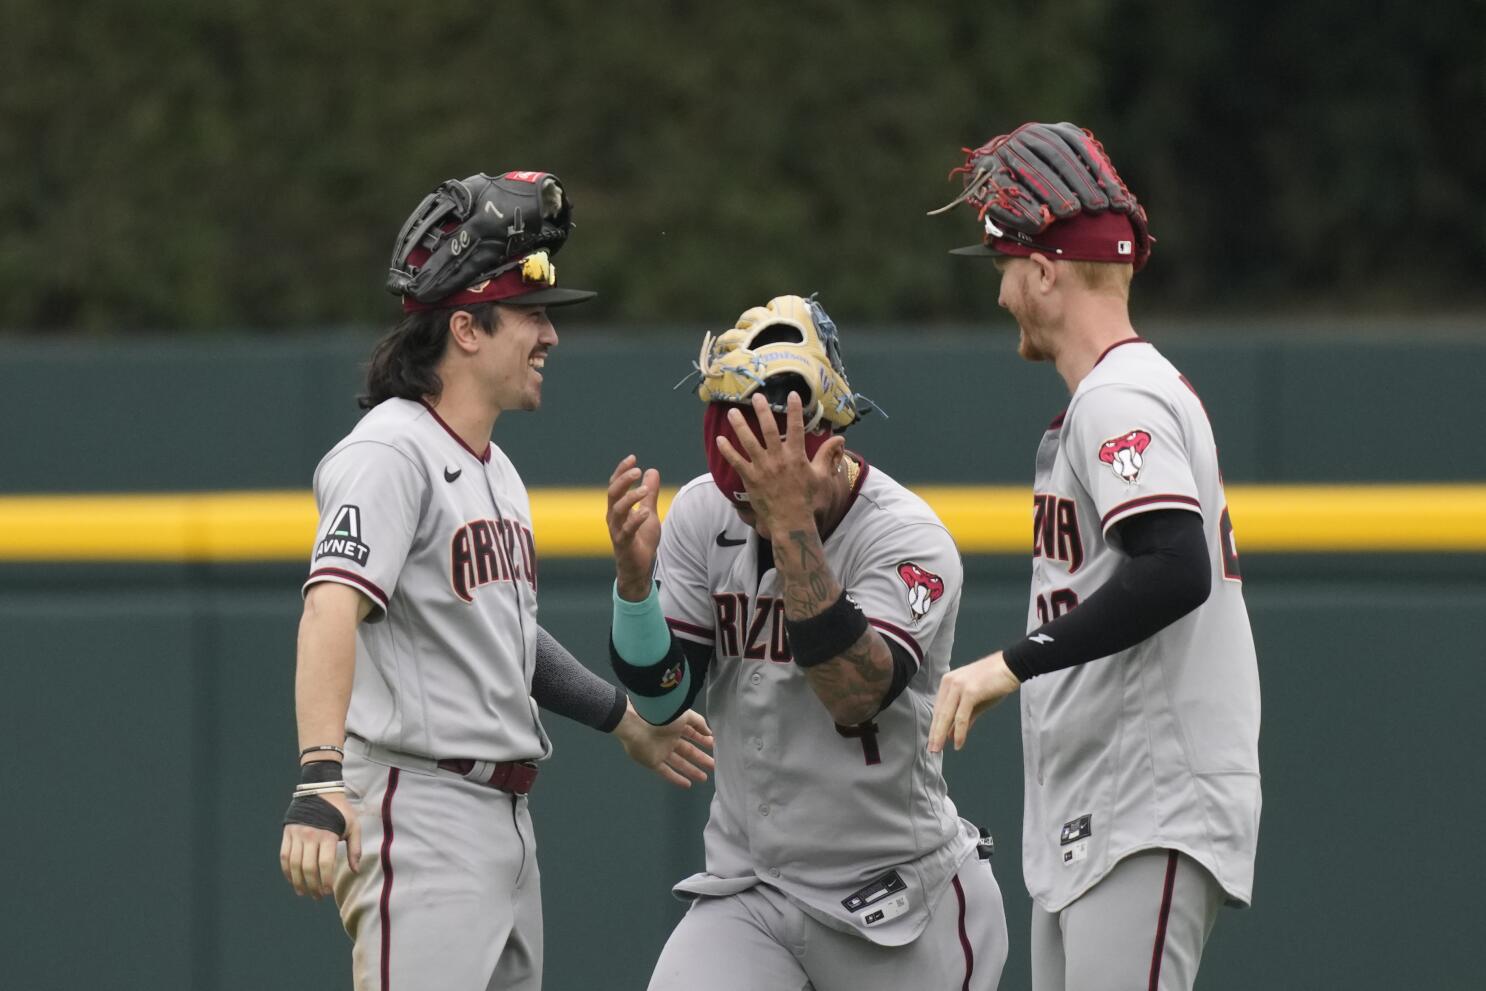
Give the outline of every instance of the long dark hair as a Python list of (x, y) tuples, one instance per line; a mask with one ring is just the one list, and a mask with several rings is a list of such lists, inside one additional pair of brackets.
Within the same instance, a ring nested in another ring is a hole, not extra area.
[(365, 392), (357, 397), (358, 407), (367, 411), (389, 398), (417, 400), (425, 396), (438, 396), (443, 386), (436, 369), (447, 348), (449, 317), (460, 309), (468, 312), (482, 331), (493, 334), (498, 322), (497, 303), (486, 302), (470, 306), (453, 307), (409, 313), (376, 344), (367, 367)]

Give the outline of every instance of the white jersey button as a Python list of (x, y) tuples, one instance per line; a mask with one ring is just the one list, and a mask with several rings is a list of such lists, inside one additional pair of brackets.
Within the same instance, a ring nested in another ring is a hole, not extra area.
[(761, 751), (764, 746), (763, 740), (760, 738), (755, 738), (754, 743), (757, 750)]
[(760, 805), (758, 810), (761, 816), (767, 817), (770, 812), (770, 806), (766, 803)]
[(762, 677), (760, 673), (755, 672), (751, 677), (750, 680), (752, 684), (757, 685), (761, 683)]
[(780, 870), (772, 868), (768, 870), (768, 874), (772, 877), (777, 878), (780, 876)]

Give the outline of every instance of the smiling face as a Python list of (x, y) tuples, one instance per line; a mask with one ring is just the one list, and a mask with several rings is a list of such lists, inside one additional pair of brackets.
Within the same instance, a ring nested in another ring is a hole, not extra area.
[(558, 344), (558, 337), (544, 307), (500, 304), (497, 309), (499, 317), (494, 333), (482, 351), (481, 369), (491, 400), (499, 410), (536, 410), (540, 407), (543, 372), (549, 351)]
[(994, 264), (1001, 276), (998, 304), (1014, 316), (1020, 331), (1018, 354), (1025, 360), (1035, 362), (1051, 360), (1052, 355), (1047, 347), (1044, 330), (1044, 307), (1036, 289), (1037, 281), (1043, 273), (1037, 263), (1029, 258), (1003, 256), (995, 259)]

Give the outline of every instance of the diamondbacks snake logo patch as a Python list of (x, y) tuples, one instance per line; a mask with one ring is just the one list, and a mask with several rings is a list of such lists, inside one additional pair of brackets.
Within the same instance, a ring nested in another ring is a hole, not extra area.
[(1143, 465), (1143, 455), (1151, 443), (1151, 435), (1143, 429), (1135, 429), (1116, 437), (1104, 441), (1097, 452), (1100, 461), (1109, 465), (1116, 476), (1128, 484), (1136, 484)]
[(907, 587), (907, 602), (913, 619), (917, 620), (923, 618), (929, 611), (933, 603), (942, 597), (944, 590), (944, 583), (942, 578), (911, 562), (905, 562), (898, 565), (897, 572)]

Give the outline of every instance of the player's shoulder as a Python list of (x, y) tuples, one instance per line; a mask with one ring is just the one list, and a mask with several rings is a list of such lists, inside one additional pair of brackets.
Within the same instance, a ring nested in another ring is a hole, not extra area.
[(865, 465), (864, 473), (853, 506), (853, 515), (862, 517), (862, 522), (876, 528), (888, 528), (923, 525), (946, 529), (933, 509), (921, 496), (909, 489), (875, 464), (868, 463), (858, 455)]
[(701, 522), (713, 522), (720, 519), (725, 521), (734, 513), (726, 497), (715, 485), (710, 474), (703, 474), (693, 478), (680, 487), (671, 501), (665, 517), (667, 521), (673, 520), (678, 524), (692, 525)]
[(1107, 384), (1154, 385), (1179, 377), (1179, 373), (1169, 360), (1151, 342), (1139, 337), (1132, 337), (1115, 343), (1104, 351), (1080, 386), (1080, 390), (1086, 385), (1093, 387)]
[(392, 398), (384, 401), (363, 415), (351, 431), (326, 453), (317, 469), (317, 474), (329, 464), (351, 460), (379, 460), (393, 463), (406, 462), (408, 466), (422, 471), (424, 445), (419, 442), (419, 433), (427, 427), (424, 422), (429, 416), (428, 408), (414, 401)]
[(1170, 404), (1185, 390), (1190, 391), (1178, 369), (1149, 342), (1138, 338), (1131, 338), (1114, 345), (1105, 352), (1078, 386), (1070, 400), (1065, 416), (1071, 420), (1082, 410), (1116, 405), (1126, 399), (1132, 402), (1155, 400)]

